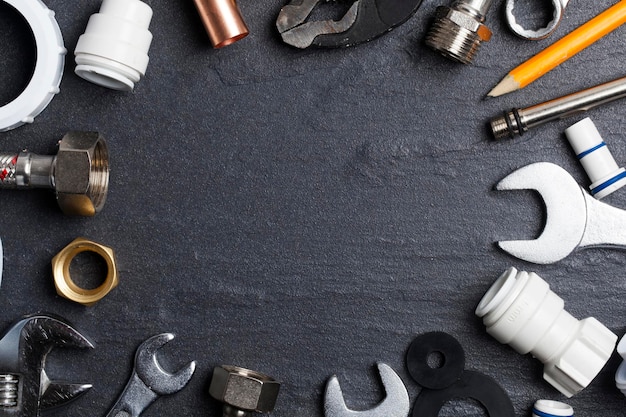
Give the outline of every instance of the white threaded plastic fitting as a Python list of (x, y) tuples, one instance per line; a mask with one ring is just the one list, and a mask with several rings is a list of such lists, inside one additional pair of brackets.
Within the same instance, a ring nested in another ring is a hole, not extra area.
[(91, 16), (84, 34), (80, 36), (75, 51), (75, 59), (76, 63), (75, 74), (93, 83), (109, 88), (122, 91), (132, 91), (135, 85), (145, 74), (149, 60), (148, 53), (152, 40), (152, 35), (148, 29), (153, 13), (151, 7), (139, 0), (104, 0), (98, 13)]
[(590, 187), (591, 193), (595, 198), (602, 199), (618, 189), (626, 185), (626, 170), (618, 166), (595, 125), (590, 118), (586, 118), (571, 126), (565, 130), (565, 134), (592, 183)]
[(536, 274), (510, 268), (503, 273), (482, 298), (476, 310), (476, 315), (482, 318), (488, 333), (502, 343), (509, 345), (521, 354), (530, 353), (544, 364), (544, 379), (569, 398), (589, 385), (610, 358), (617, 340), (616, 335), (594, 318), (588, 318), (579, 321), (564, 310), (564, 301), (552, 291), (547, 283)]
[(572, 417), (574, 414), (573, 408), (567, 404), (561, 402), (549, 400), (538, 400), (534, 405), (532, 412), (532, 417)]

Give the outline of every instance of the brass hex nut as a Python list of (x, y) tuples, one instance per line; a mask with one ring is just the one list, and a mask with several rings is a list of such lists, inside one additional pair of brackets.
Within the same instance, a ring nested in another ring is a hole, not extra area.
[(228, 405), (240, 410), (253, 411), (264, 413), (272, 411), (274, 407), (279, 393), (280, 383), (269, 376), (250, 370), (234, 366), (222, 365), (214, 369), (212, 380), (209, 388), (209, 392), (212, 397)]
[(491, 39), (492, 33), (488, 27), (480, 22), (474, 17), (465, 12), (459, 11), (449, 7), (443, 6), (439, 6), (436, 11), (438, 19), (446, 19), (460, 27), (468, 31), (475, 33), (481, 41), (487, 42)]
[(56, 160), (54, 176), (58, 203), (64, 213), (72, 215), (92, 216), (101, 210), (104, 205), (108, 189), (109, 174), (108, 155), (108, 149), (104, 139), (99, 133), (74, 131), (66, 134), (60, 142)]
[[(98, 243), (82, 238), (77, 238), (57, 254), (52, 260), (52, 267), (55, 286), (57, 293), (61, 296), (75, 302), (88, 306), (93, 305), (102, 299), (114, 288), (118, 285), (119, 281), (117, 266), (113, 249)], [(72, 261), (78, 254), (86, 251), (95, 253), (102, 257), (106, 263), (107, 267), (107, 274), (103, 283), (98, 287), (94, 289), (84, 289), (76, 285), (70, 274), (70, 266)]]

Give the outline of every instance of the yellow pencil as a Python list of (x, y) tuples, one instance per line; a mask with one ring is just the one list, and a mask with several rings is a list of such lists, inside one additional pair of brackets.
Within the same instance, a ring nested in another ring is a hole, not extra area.
[(523, 88), (579, 52), (614, 30), (626, 22), (626, 0), (621, 0), (616, 4), (581, 26), (550, 46), (509, 72), (505, 78), (489, 92), (487, 96), (497, 97)]

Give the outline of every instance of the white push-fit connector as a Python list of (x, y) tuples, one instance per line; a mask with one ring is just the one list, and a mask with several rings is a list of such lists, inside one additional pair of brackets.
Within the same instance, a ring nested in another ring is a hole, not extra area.
[(135, 85), (145, 74), (149, 60), (148, 53), (152, 40), (152, 35), (148, 29), (153, 13), (151, 7), (139, 0), (104, 0), (98, 13), (91, 16), (84, 34), (80, 36), (75, 50), (76, 74), (89, 81), (108, 88), (124, 91), (132, 91)]
[(532, 417), (572, 417), (574, 414), (573, 408), (569, 405), (561, 402), (549, 400), (539, 400), (535, 402), (532, 412)]
[(586, 118), (581, 121), (573, 125), (564, 131), (569, 142), (592, 182), (590, 189), (593, 196), (599, 199), (603, 198), (620, 188), (626, 185), (626, 170), (618, 166), (595, 125), (590, 118)]
[(594, 318), (588, 318), (579, 321), (564, 310), (564, 301), (552, 291), (547, 283), (536, 274), (510, 268), (503, 273), (482, 298), (476, 310), (476, 315), (482, 318), (489, 334), (504, 344), (508, 344), (521, 354), (530, 353), (544, 364), (544, 379), (569, 398), (589, 385), (610, 358), (617, 340), (616, 335)]
[(66, 51), (60, 29), (54, 17), (55, 13), (48, 8), (41, 0), (3, 0), (22, 15), (31, 29), (35, 42), (37, 56), (34, 71), (32, 77), (24, 91), (14, 100), (0, 108), (0, 132), (10, 130), (28, 123), (32, 123), (36, 117), (45, 109), (58, 92), (63, 73)]
[(626, 335), (620, 341), (617, 347), (617, 352), (624, 360), (616, 372), (615, 376), (615, 380), (617, 388), (626, 396)]

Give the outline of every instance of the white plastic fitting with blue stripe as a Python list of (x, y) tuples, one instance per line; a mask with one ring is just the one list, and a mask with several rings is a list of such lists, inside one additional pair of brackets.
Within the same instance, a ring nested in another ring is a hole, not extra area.
[(592, 183), (590, 187), (591, 194), (598, 199), (602, 199), (625, 185), (626, 185), (626, 170), (618, 166), (595, 125), (590, 118), (586, 118), (571, 126), (565, 130), (565, 134)]
[(574, 414), (573, 408), (567, 404), (561, 402), (549, 400), (538, 400), (534, 405), (532, 412), (532, 417), (572, 417)]

